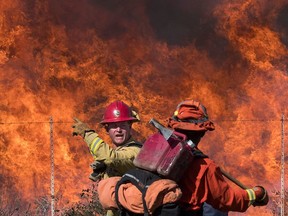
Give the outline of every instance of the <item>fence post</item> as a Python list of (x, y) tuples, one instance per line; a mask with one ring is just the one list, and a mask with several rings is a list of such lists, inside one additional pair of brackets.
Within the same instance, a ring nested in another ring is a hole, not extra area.
[(285, 135), (284, 128), (284, 120), (285, 122), (284, 114), (282, 114), (281, 123), (281, 216), (284, 216), (285, 214), (285, 179), (285, 158), (284, 151), (285, 153), (284, 136)]
[(55, 205), (54, 186), (54, 148), (53, 131), (53, 118), (51, 115), (50, 120), (50, 151), (51, 169), (51, 181), (50, 185), (51, 195), (51, 216), (54, 216), (55, 209), (54, 205)]

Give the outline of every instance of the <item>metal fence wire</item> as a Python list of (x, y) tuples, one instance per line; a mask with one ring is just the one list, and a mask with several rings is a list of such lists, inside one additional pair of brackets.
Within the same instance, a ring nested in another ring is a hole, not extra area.
[[(0, 136), (0, 148), (1, 162), (0, 177), (3, 181), (0, 187), (0, 207), (1, 215), (12, 215), (16, 212), (27, 210), (33, 205), (37, 206), (36, 211), (42, 211), (42, 215), (52, 215), (65, 206), (79, 200), (81, 193), (81, 188), (91, 184), (87, 179), (88, 166), (92, 159), (89, 154), (87, 146), (80, 144), (81, 140), (72, 138), (71, 133), (71, 126), (74, 122), (54, 121), (52, 116), (46, 121), (0, 122), (1, 131)], [(212, 120), (217, 127), (217, 131), (204, 138), (205, 145), (201, 146), (207, 154), (221, 165), (229, 164), (225, 166), (242, 181), (248, 180), (240, 174), (251, 175), (255, 169), (247, 173), (248, 167), (246, 163), (248, 159), (251, 164), (265, 168), (265, 174), (261, 174), (259, 179), (252, 175), (252, 179), (268, 181), (264, 183), (273, 189), (273, 204), (271, 214), (284, 216), (287, 205), (287, 190), (285, 186), (285, 164), (287, 160), (287, 151), (285, 143), (287, 139), (287, 131), (286, 126), (288, 119), (283, 115), (278, 119), (222, 119)], [(27, 174), (27, 178), (19, 172), (19, 170)], [(23, 186), (23, 182), (29, 183), (27, 187)], [(151, 132), (151, 128), (146, 133), (142, 138)], [(78, 192), (76, 198), (71, 197)], [(25, 156), (24, 151), (30, 152)], [(94, 122), (87, 122), (91, 124), (97, 124)], [(264, 157), (258, 157), (260, 153)], [(18, 165), (19, 159), (22, 165)], [(241, 157), (245, 153), (245, 158)], [(28, 150), (33, 148), (37, 150)], [(143, 123), (142, 127), (146, 127)]]

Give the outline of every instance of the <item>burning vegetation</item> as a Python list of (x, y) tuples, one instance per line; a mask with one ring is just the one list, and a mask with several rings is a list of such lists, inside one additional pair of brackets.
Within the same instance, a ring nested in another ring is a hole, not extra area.
[[(53, 0), (16, 0), (0, 2), (0, 71), (1, 75), (0, 120), (0, 193), (0, 209), (19, 212), (36, 211), (35, 206), (44, 206), (45, 211), (49, 211), (50, 192), (51, 174), (50, 145), (54, 143), (55, 189), (56, 208), (61, 210), (81, 201), (81, 190), (91, 186), (88, 176), (90, 172), (89, 164), (93, 161), (83, 140), (72, 137), (72, 118), (76, 116), (84, 120), (100, 133), (104, 139), (108, 137), (99, 125), (105, 106), (116, 99), (122, 100), (133, 106), (141, 118), (141, 123), (135, 124), (135, 136), (142, 141), (155, 130), (146, 124), (153, 117), (162, 122), (172, 114), (176, 105), (185, 98), (193, 98), (201, 101), (207, 107), (210, 117), (216, 126), (216, 130), (208, 134), (200, 144), (200, 148), (221, 166), (246, 185), (252, 186), (259, 184), (265, 186), (277, 205), (271, 204), (266, 207), (258, 208), (251, 207), (244, 215), (273, 215), (278, 207), (281, 178), (281, 143), (287, 140), (287, 132), (280, 129), (283, 124), (287, 124), (288, 73), (287, 69), (288, 55), (288, 0), (269, 1), (265, 0), (243, 0), (239, 1), (215, 0), (194, 1), (150, 0), (146, 1), (84, 0), (59, 1)], [(48, 120), (53, 116), (53, 128)], [(286, 117), (281, 121), (282, 114)]]

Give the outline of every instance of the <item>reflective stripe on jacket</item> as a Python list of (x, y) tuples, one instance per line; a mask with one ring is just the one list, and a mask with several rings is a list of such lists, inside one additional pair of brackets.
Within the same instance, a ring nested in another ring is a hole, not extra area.
[(139, 152), (142, 145), (141, 143), (135, 141), (132, 137), (124, 144), (115, 148), (113, 148), (102, 140), (97, 133), (93, 132), (87, 132), (84, 139), (88, 146), (91, 154), (93, 155), (94, 160), (100, 161), (104, 162), (107, 166), (106, 175), (105, 173), (104, 178), (114, 176), (122, 176), (126, 172), (132, 168), (134, 168), (133, 161)]

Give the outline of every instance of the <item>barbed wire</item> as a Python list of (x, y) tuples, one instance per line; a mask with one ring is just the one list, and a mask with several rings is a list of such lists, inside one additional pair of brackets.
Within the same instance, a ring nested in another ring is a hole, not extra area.
[[(20, 122), (0, 122), (0, 124), (45, 124), (50, 122), (48, 121), (24, 121)], [(69, 124), (73, 123), (71, 124), (75, 123), (73, 121), (69, 122), (56, 121), (52, 123), (55, 124)], [(87, 123), (89, 123), (88, 121)]]
[[(211, 121), (215, 123), (220, 122), (277, 122), (288, 121), (288, 118), (284, 119), (286, 118), (282, 119), (281, 118), (279, 119), (216, 119), (211, 119)], [(2, 124), (19, 124), (17, 125), (24, 124), (44, 124), (51, 123), (48, 121), (23, 121), (19, 122), (0, 122), (0, 126)], [(54, 121), (53, 124), (72, 124), (76, 122), (70, 121)], [(100, 122), (92, 121), (85, 121), (85, 123), (98, 123)]]

